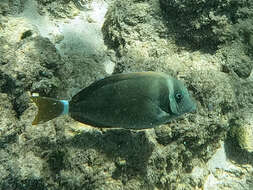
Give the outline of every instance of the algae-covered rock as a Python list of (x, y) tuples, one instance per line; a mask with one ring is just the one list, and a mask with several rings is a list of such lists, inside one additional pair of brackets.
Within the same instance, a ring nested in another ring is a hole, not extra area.
[(0, 14), (2, 18), (2, 15), (7, 15), (9, 7), (8, 0), (3, 0), (0, 5)]
[(250, 122), (249, 120), (248, 123), (245, 119), (243, 120), (239, 120), (235, 121), (231, 127), (230, 136), (234, 138), (237, 142), (241, 148), (242, 149), (248, 151), (249, 153), (253, 152), (253, 126), (252, 121)]
[(196, 98), (199, 100), (203, 107), (198, 110), (201, 112), (203, 111), (211, 115), (219, 113), (222, 114), (227, 117), (228, 115), (226, 114), (230, 113), (230, 114), (237, 109), (238, 105), (237, 104), (237, 100), (236, 95), (233, 88), (233, 81), (232, 77), (228, 77), (225, 73), (219, 72), (212, 70), (207, 70), (203, 71), (193, 72), (190, 79), (193, 90), (194, 92), (195, 90)]
[(215, 0), (211, 1), (193, 0), (188, 1), (166, 0), (160, 0), (161, 7), (164, 11), (165, 18), (168, 22), (168, 28), (175, 28), (175, 32), (178, 33), (181, 38), (197, 45), (211, 46), (215, 47), (221, 43), (227, 42), (235, 38), (236, 34), (239, 32), (235, 26), (239, 20), (247, 18), (247, 16), (251, 15), (250, 12), (252, 9), (252, 3), (246, 0), (242, 1), (223, 1)]
[(24, 10), (24, 6), (25, 0), (11, 0), (13, 1), (5, 0), (1, 0), (0, 9), (0, 16), (1, 14), (0, 18), (3, 14), (3, 16), (10, 15), (16, 15), (20, 13)]
[[(207, 167), (208, 160), (213, 157), (220, 144), (226, 137), (232, 123), (252, 108), (252, 85), (247, 78), (250, 67), (241, 68), (241, 63), (250, 63), (251, 58), (250, 49), (251, 40), (247, 45), (243, 40), (251, 39), (251, 31), (241, 25), (243, 39), (233, 42), (232, 50), (225, 46), (217, 53), (197, 51), (177, 43), (176, 39), (184, 34), (172, 32), (162, 12), (159, 0), (149, 1), (128, 0), (124, 1), (116, 0), (108, 11), (103, 29), (104, 38), (107, 45), (116, 51), (116, 56), (111, 52), (112, 61), (116, 64), (115, 72), (126, 72), (150, 70), (167, 72), (185, 82), (190, 92), (196, 100), (198, 110), (194, 113), (190, 113), (155, 129), (136, 131), (117, 129), (99, 129), (78, 123), (67, 116), (61, 117), (41, 125), (32, 126), (31, 123), (38, 108), (29, 101), (29, 92), (37, 92), (45, 96), (59, 97), (69, 99), (81, 89), (106, 75), (102, 64), (105, 60), (104, 46), (92, 41), (99, 41), (99, 29), (89, 31), (94, 35), (86, 35), (85, 31), (73, 22), (72, 18), (82, 10), (77, 10), (72, 1), (37, 0), (34, 5), (27, 1), (28, 10), (38, 8), (41, 14), (37, 18), (44, 19), (49, 12), (50, 18), (45, 21), (55, 20), (53, 29), (59, 30), (64, 38), (61, 42), (54, 41), (46, 31), (50, 25), (36, 22), (30, 17), (9, 17), (5, 15), (6, 8), (0, 8), (4, 20), (0, 18), (0, 100), (0, 124), (0, 189), (60, 189), (64, 190), (85, 189), (165, 189), (186, 190), (225, 187), (214, 183), (212, 179), (218, 175), (220, 185), (230, 175), (245, 188), (252, 178), (241, 167), (235, 172), (219, 173), (219, 168), (213, 170)], [(215, 34), (221, 34), (216, 38), (208, 26), (204, 33), (207, 35), (198, 37), (202, 28), (193, 33), (193, 40), (213, 38), (215, 43), (220, 43), (232, 37), (227, 30), (221, 31), (225, 25), (230, 29), (230, 19), (226, 13), (223, 17), (214, 10), (215, 15), (211, 15), (217, 30)], [(189, 5), (189, 10), (197, 1), (182, 1), (182, 5)], [(224, 2), (225, 11), (234, 2)], [(241, 10), (240, 18), (251, 14)], [(88, 30), (95, 27), (94, 23), (85, 25)], [(69, 27), (64, 26), (60, 21), (69, 23)], [(84, 18), (78, 17), (80, 23), (84, 23)], [(221, 2), (214, 1), (219, 8)], [(214, 163), (222, 165), (216, 158)], [(178, 6), (180, 2), (170, 1)], [(224, 20), (224, 25), (216, 24)], [(249, 162), (248, 172), (253, 162)], [(234, 187), (225, 182), (226, 187)], [(210, 182), (212, 186), (208, 186), (206, 181)], [(50, 39), (42, 36), (46, 34)], [(230, 149), (235, 150), (233, 145)]]
[(59, 78), (55, 74), (58, 70), (60, 65), (63, 63), (54, 45), (49, 40), (38, 35), (38, 32), (35, 27), (29, 24), (25, 19), (18, 18), (3, 23), (4, 29), (0, 37), (1, 44), (0, 49), (1, 54), (0, 59), (1, 66), (0, 71), (1, 84), (0, 88), (2, 92), (7, 93), (12, 97), (14, 108), (19, 116), (28, 106), (28, 96), (27, 91), (38, 92), (45, 95), (54, 94), (59, 82)]
[[(162, 17), (158, 1), (131, 1), (133, 0), (122, 1), (116, 0), (111, 6), (108, 11), (106, 15), (106, 19), (103, 26), (102, 30), (104, 35), (105, 42), (109, 47), (114, 49), (120, 53), (124, 53), (121, 51), (128, 51), (130, 48), (133, 51), (137, 51), (142, 54), (142, 56), (160, 55), (166, 53), (166, 48), (162, 52), (162, 48), (169, 45), (162, 39), (159, 38), (167, 35), (167, 30), (162, 21), (161, 18)], [(158, 51), (152, 51), (156, 47)], [(142, 51), (138, 48), (140, 47)]]
[(72, 1), (68, 0), (56, 0), (58, 1), (50, 0), (37, 0), (39, 12), (41, 14), (49, 13), (53, 18), (72, 18), (76, 16), (80, 13), (79, 11)]
[[(196, 0), (190, 1), (169, 1), (163, 0), (159, 1), (135, 1), (130, 0), (126, 1), (115, 1), (109, 9), (107, 13), (105, 22), (102, 29), (105, 41), (109, 48), (116, 50), (120, 58), (117, 62), (115, 72), (130, 71), (153, 70), (162, 70), (164, 66), (164, 62), (168, 60), (175, 62), (179, 61), (178, 56), (174, 55), (183, 50), (179, 47), (204, 50), (208, 52), (212, 49), (217, 50), (220, 46), (221, 60), (219, 64), (223, 66), (222, 67), (223, 72), (229, 73), (229, 70), (234, 71), (240, 78), (247, 78), (251, 72), (253, 67), (252, 40), (253, 16), (251, 13), (253, 9), (253, 5), (244, 1), (240, 2), (234, 1), (228, 1), (222, 2), (218, 1), (200, 1)], [(176, 66), (170, 64), (166, 70), (170, 69), (169, 73), (174, 73), (171, 68)], [(230, 44), (223, 47), (219, 44)]]
[(248, 151), (249, 152), (253, 152), (253, 125), (251, 124), (246, 124), (242, 126), (241, 126), (237, 129), (236, 130), (238, 142), (242, 149), (244, 149)]
[[(230, 121), (234, 117), (234, 113), (238, 108), (238, 100), (237, 95), (242, 93), (234, 90), (238, 81), (234, 79), (230, 72), (225, 72), (223, 64), (232, 62), (230, 61), (225, 62), (224, 57), (195, 51), (186, 52), (184, 48), (176, 46), (177, 41), (172, 40), (180, 37), (180, 33), (173, 33), (167, 24), (160, 21), (164, 19), (159, 4), (155, 1), (117, 1), (111, 7), (106, 16), (106, 20), (103, 27), (103, 32), (106, 44), (118, 52), (117, 56), (115, 72), (124, 72), (146, 70), (154, 70), (167, 72), (185, 81), (192, 92), (198, 103), (198, 110), (196, 114), (187, 116), (176, 121), (172, 121), (169, 125), (156, 128), (153, 137), (158, 144), (149, 160), (155, 164), (147, 166), (148, 173), (147, 177), (151, 184), (156, 184), (155, 187), (162, 189), (168, 187), (172, 189), (178, 189), (182, 188), (191, 189), (204, 186), (203, 176), (198, 179), (193, 180), (188, 174), (200, 163), (204, 163), (211, 158), (214, 153), (219, 146), (219, 141), (224, 140), (229, 129)], [(200, 34), (209, 37), (217, 38), (215, 43), (220, 43), (233, 38), (230, 32), (221, 27), (220, 36), (213, 36), (208, 29)], [(239, 51), (233, 54), (238, 57)], [(143, 35), (146, 30), (151, 32)], [(244, 54), (246, 53), (243, 49), (240, 53)], [(202, 36), (200, 40), (206, 38)], [(164, 154), (159, 154), (160, 150)], [(150, 176), (154, 176), (151, 180)]]
[(3, 93), (0, 93), (0, 100), (1, 98), (0, 107), (0, 147), (3, 148), (7, 146), (9, 142), (10, 143), (16, 142), (15, 141), (15, 137), (16, 139), (17, 132), (15, 128), (17, 125), (17, 119), (10, 99), (7, 94)]
[(231, 44), (233, 45), (227, 46), (226, 46), (220, 49), (219, 52), (221, 54), (223, 61), (224, 59), (222, 71), (228, 73), (234, 72), (235, 73), (241, 78), (245, 78), (249, 77), (252, 71), (253, 66), (252, 55), (251, 55), (245, 51), (245, 48), (243, 44), (241, 43), (235, 42)]

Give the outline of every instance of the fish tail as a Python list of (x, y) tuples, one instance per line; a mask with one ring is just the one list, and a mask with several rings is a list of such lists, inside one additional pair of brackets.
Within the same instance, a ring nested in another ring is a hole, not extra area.
[(43, 97), (37, 96), (32, 96), (31, 98), (33, 102), (37, 105), (38, 109), (38, 112), (35, 118), (32, 123), (32, 125), (35, 125), (41, 123), (46, 122), (55, 118), (59, 116), (64, 114), (68, 114), (69, 106), (69, 102), (66, 100), (59, 100), (52, 98)]

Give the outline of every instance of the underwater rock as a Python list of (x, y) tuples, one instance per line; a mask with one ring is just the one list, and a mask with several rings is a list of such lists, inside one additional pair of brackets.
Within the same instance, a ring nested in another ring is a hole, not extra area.
[[(167, 29), (161, 21), (162, 16), (158, 1), (138, 1), (128, 0), (124, 1), (116, 0), (111, 4), (105, 17), (105, 21), (103, 25), (102, 30), (104, 36), (104, 40), (107, 46), (115, 50), (121, 54), (132, 49), (132, 51), (136, 51), (142, 56), (158, 56), (167, 52), (165, 47), (169, 45), (162, 39), (159, 38), (167, 36)], [(156, 47), (157, 51), (152, 50)]]
[(33, 152), (27, 152), (26, 154), (21, 156), (18, 160), (19, 166), (20, 175), (22, 179), (22, 180), (33, 179), (37, 179), (42, 178), (42, 172), (43, 164), (44, 164), (42, 159), (39, 157), (35, 156)]
[(189, 80), (191, 81), (192, 89), (195, 93), (197, 98), (203, 106), (203, 110), (198, 110), (201, 112), (203, 111), (210, 115), (214, 114), (215, 116), (220, 118), (219, 113), (226, 117), (231, 117), (230, 114), (237, 109), (237, 98), (233, 88), (232, 77), (229, 77), (227, 74), (213, 70), (205, 70), (203, 71), (196, 71), (192, 72)]
[(105, 17), (105, 21), (102, 28), (105, 44), (110, 48), (116, 51), (117, 57), (115, 60), (115, 73), (149, 71), (161, 71), (176, 76), (176, 71), (172, 68), (178, 68), (183, 71), (184, 66), (180, 64), (178, 56), (174, 52), (179, 48), (174, 45), (173, 36), (168, 31), (165, 25), (162, 21), (163, 20), (161, 10), (159, 5), (159, 1), (135, 1), (131, 0), (123, 1), (116, 0), (111, 4)]
[(1, 17), (0, 15), (1, 18), (3, 16), (1, 15), (6, 16), (9, 10), (9, 7), (8, 0), (5, 1), (3, 0), (0, 5), (0, 13)]
[(218, 55), (219, 53), (223, 61), (222, 67), (222, 71), (226, 73), (230, 73), (233, 72), (237, 74), (238, 76), (239, 77), (245, 79), (249, 77), (252, 71), (253, 67), (253, 63), (252, 58), (253, 54), (247, 53), (247, 51), (245, 51), (245, 45), (242, 45), (244, 44), (238, 42), (234, 42), (229, 46), (222, 47), (222, 48), (218, 50)]
[[(233, 138), (234, 136), (237, 142), (241, 148), (241, 149), (245, 150), (250, 153), (253, 152), (253, 122), (248, 122), (240, 120), (237, 123), (237, 125), (232, 126), (231, 132), (230, 133)], [(242, 122), (239, 122), (240, 121)]]
[[(83, 88), (106, 75), (100, 63), (105, 61), (103, 51), (87, 51), (88, 47), (92, 50), (104, 48), (92, 42), (100, 39), (100, 29), (92, 30), (86, 34), (86, 23), (78, 34), (74, 32), (80, 27), (73, 27), (72, 19), (77, 13), (83, 11), (75, 8), (73, 2), (64, 0), (56, 1), (51, 0), (25, 1), (29, 8), (27, 12), (39, 9), (41, 16), (39, 24), (29, 17), (5, 16), (11, 12), (5, 0), (4, 8), (0, 8), (0, 66), (0, 100), (0, 123), (0, 189), (30, 189), (45, 190), (49, 188), (54, 189), (135, 189), (183, 190), (205, 189), (205, 177), (218, 175), (222, 184), (230, 174), (235, 179), (243, 178), (240, 183), (249, 183), (253, 180), (239, 171), (223, 173), (219, 176), (218, 173), (209, 173), (205, 166), (206, 162), (214, 155), (229, 128), (229, 121), (235, 112), (240, 112), (239, 107), (247, 108), (252, 100), (252, 86), (240, 82), (247, 82), (243, 77), (235, 81), (230, 72), (222, 72), (224, 57), (218, 57), (212, 52), (204, 53), (175, 42), (182, 34), (170, 31), (164, 18), (159, 1), (128, 0), (124, 1), (116, 0), (108, 12), (103, 29), (105, 40), (108, 46), (116, 51), (116, 56), (112, 58), (116, 65), (116, 72), (144, 71), (165, 71), (184, 81), (196, 100), (198, 107), (197, 113), (189, 114), (159, 128), (139, 131), (123, 130), (116, 129), (111, 130), (92, 128), (85, 126), (81, 126), (68, 117), (61, 117), (56, 120), (35, 127), (31, 125), (36, 109), (34, 105), (29, 101), (29, 91), (36, 91), (52, 97), (69, 98)], [(58, 25), (60, 21), (70, 23), (70, 27), (62, 34), (65, 38), (56, 46), (47, 30), (49, 25), (61, 33), (62, 25)], [(80, 36), (85, 36), (87, 40), (82, 41), (86, 46), (78, 46), (74, 43), (70, 43), (72, 38), (78, 41)], [(250, 31), (245, 26), (242, 35), (246, 40), (251, 39)], [(57, 49), (59, 44), (66, 51), (60, 55)], [(41, 22), (48, 14), (51, 19), (46, 19), (45, 23)], [(37, 6), (30, 6), (30, 2), (38, 2)], [(245, 43), (245, 49), (250, 51), (250, 46)], [(16, 110), (19, 110), (20, 118), (16, 117)], [(193, 4), (191, 0), (183, 3), (188, 3)], [(82, 15), (79, 21), (84, 22)], [(245, 51), (246, 55), (250, 57), (249, 52)], [(49, 36), (50, 40), (41, 35)], [(224, 2), (225, 7), (230, 2)], [(206, 32), (202, 34), (213, 35)], [(245, 17), (249, 16), (244, 12)]]
[(54, 18), (73, 18), (79, 14), (80, 12), (76, 6), (74, 5), (73, 1), (67, 0), (69, 1), (63, 0), (56, 0), (58, 1), (50, 0), (37, 0), (38, 5), (37, 5), (39, 13), (42, 14), (50, 13), (49, 14), (50, 16)]
[[(12, 103), (10, 99), (7, 94), (3, 93), (0, 93), (0, 100), (1, 98), (0, 105), (0, 147), (1, 148), (7, 147), (8, 143), (12, 143), (16, 141), (16, 137), (17, 133), (15, 128), (17, 123), (17, 120), (16, 115), (13, 109)], [(1, 157), (0, 159), (1, 161)]]
[(28, 107), (29, 98), (27, 92), (28, 91), (34, 91), (46, 94), (54, 94), (56, 90), (55, 87), (59, 85), (59, 78), (55, 76), (59, 69), (59, 66), (63, 64), (61, 58), (54, 45), (46, 38), (40, 37), (35, 27), (28, 23), (25, 19), (19, 18), (13, 18), (8, 21), (3, 23), (4, 29), (0, 37), (1, 44), (0, 49), (1, 54), (0, 59), (1, 66), (0, 71), (0, 76), (1, 80), (0, 85), (1, 92), (8, 93), (8, 95), (12, 97), (13, 106), (16, 111), (18, 116)]
[(24, 10), (24, 5), (25, 1), (23, 0), (11, 0), (13, 1), (5, 0), (1, 0), (0, 9), (0, 15), (6, 16), (9, 15), (16, 15), (20, 13)]
[(167, 126), (160, 126), (155, 128), (156, 139), (158, 142), (158, 143), (166, 146), (167, 145), (173, 141), (173, 137), (172, 139), (173, 136), (171, 128)]
[(238, 134), (237, 133), (237, 138), (240, 146), (242, 147), (240, 148), (247, 150), (249, 152), (253, 152), (253, 125), (252, 123), (250, 124), (246, 124), (242, 126), (241, 126), (236, 130)]
[(218, 44), (224, 43), (229, 41), (235, 38), (235, 34), (239, 32), (235, 26), (236, 23), (242, 19), (248, 18), (244, 15), (251, 15), (250, 12), (252, 10), (253, 4), (247, 1), (224, 1), (214, 0), (212, 1), (200, 0), (182, 1), (172, 0), (160, 0), (161, 8), (163, 9), (165, 18), (168, 22), (168, 27), (179, 35), (178, 37), (181, 38), (181, 41), (186, 40), (193, 43), (198, 46), (211, 46), (216, 48)]
[[(229, 189), (242, 190), (251, 190), (253, 186), (253, 167), (252, 157), (248, 154), (244, 154), (243, 151), (238, 151), (233, 139), (230, 146), (228, 146), (227, 143), (221, 142), (219, 147), (216, 152), (212, 157), (207, 163), (206, 166), (208, 169), (208, 176), (206, 176), (204, 184), (204, 190), (217, 189), (224, 189), (231, 190)], [(235, 160), (233, 158), (231, 161), (231, 152), (233, 152)]]

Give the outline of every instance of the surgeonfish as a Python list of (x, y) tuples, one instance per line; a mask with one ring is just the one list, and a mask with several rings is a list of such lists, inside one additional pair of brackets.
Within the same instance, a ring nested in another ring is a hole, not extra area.
[(136, 73), (116, 74), (97, 81), (82, 90), (78, 93), (69, 101), (37, 96), (33, 96), (31, 99), (35, 102), (38, 107), (38, 113), (32, 123), (34, 125), (45, 122), (64, 114), (69, 114), (73, 119), (82, 123), (101, 128), (110, 128), (141, 129), (152, 128), (159, 125), (167, 123), (173, 119), (185, 113), (196, 110), (196, 104), (190, 96), (187, 89), (182, 82), (164, 73), (156, 72), (134, 72)]

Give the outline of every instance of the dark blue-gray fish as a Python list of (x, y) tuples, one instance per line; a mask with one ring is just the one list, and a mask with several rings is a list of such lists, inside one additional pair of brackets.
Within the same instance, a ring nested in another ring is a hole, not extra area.
[(38, 113), (32, 124), (34, 125), (48, 121), (63, 114), (68, 114), (74, 119), (78, 121), (95, 127), (106, 128), (144, 129), (167, 123), (173, 119), (185, 113), (193, 111), (196, 109), (196, 105), (190, 96), (187, 89), (182, 82), (164, 73), (156, 72), (135, 72), (137, 73), (116, 74), (95, 82), (75, 95), (70, 101), (37, 96), (31, 97), (38, 107)]

